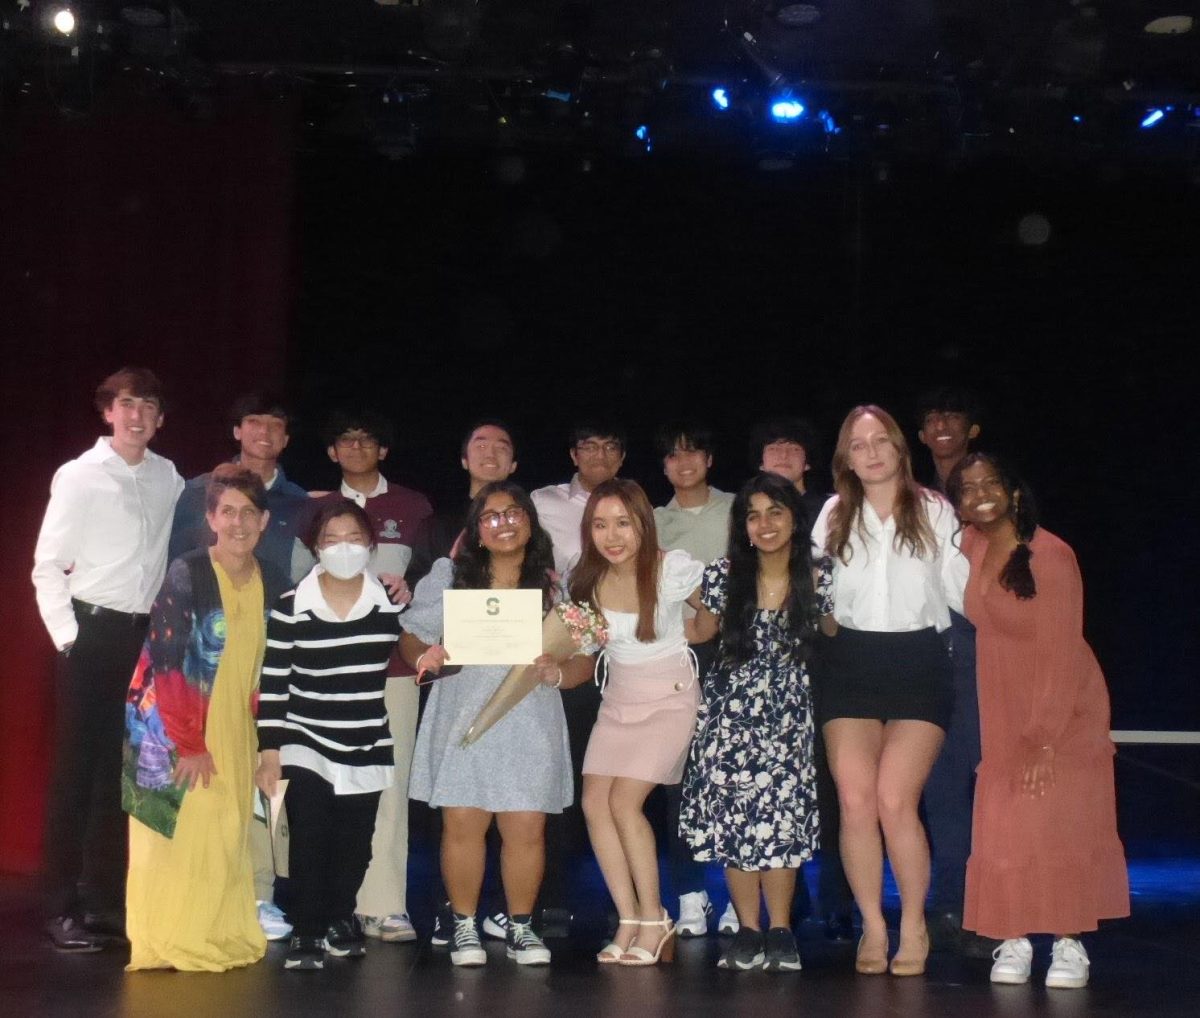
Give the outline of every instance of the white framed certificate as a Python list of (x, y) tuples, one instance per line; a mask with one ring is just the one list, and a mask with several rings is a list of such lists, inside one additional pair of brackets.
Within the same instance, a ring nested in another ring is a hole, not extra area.
[(448, 665), (512, 665), (531, 664), (542, 652), (542, 591), (533, 589), (447, 590), (443, 592), (443, 642), (449, 657)]

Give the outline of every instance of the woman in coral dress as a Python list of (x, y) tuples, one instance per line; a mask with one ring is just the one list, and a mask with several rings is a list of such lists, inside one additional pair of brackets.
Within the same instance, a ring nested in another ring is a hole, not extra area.
[(971, 570), (965, 598), (966, 614), (976, 627), (982, 754), (976, 785), (971, 857), (968, 861), (964, 926), (1000, 941), (991, 975), (992, 982), (1023, 983), (1030, 977), (1032, 951), (1028, 933), (1047, 932), (1055, 935), (1046, 986), (1065, 988), (1086, 986), (1090, 961), (1077, 935), (1097, 929), (1098, 920), (1129, 915), (1128, 883), (1123, 848), (1117, 834), (1108, 693), (1100, 668), (1082, 633), (1083, 590), (1079, 569), (1070, 546), (1038, 526), (1030, 491), (991, 456), (974, 452), (948, 478), (948, 492), (968, 527), (962, 535)]

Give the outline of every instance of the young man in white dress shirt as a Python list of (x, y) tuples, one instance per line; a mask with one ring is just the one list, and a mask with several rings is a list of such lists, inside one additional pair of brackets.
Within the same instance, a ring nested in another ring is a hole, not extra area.
[(123, 930), (126, 824), (121, 807), (120, 777), (126, 693), (145, 637), (150, 609), (164, 578), (173, 510), (184, 484), (172, 463), (147, 449), (163, 421), (162, 385), (150, 370), (126, 367), (104, 380), (96, 391), (96, 407), (113, 434), (57, 470), (34, 556), (33, 579), (40, 613), (60, 656), (56, 677), (55, 746), (45, 828), (46, 931), (57, 950), (95, 952)]
[[(581, 553), (580, 529), (587, 501), (595, 486), (616, 476), (625, 459), (625, 433), (614, 424), (602, 422), (581, 422), (571, 429), (569, 454), (576, 470), (570, 482), (542, 487), (530, 493), (542, 526), (552, 539), (555, 569), (561, 579)], [(566, 862), (590, 851), (590, 843), (580, 809), (573, 808), (562, 814), (549, 816), (546, 829), (547, 865), (541, 889), (541, 930), (544, 937), (567, 936), (571, 916), (567, 907)], [(568, 727), (575, 789), (575, 803), (580, 803), (582, 759), (599, 708), (600, 694), (591, 683), (576, 688), (562, 699)]]
[(577, 470), (569, 482), (542, 487), (531, 492), (531, 498), (538, 511), (540, 524), (553, 540), (555, 568), (561, 577), (581, 552), (580, 530), (585, 506), (592, 490), (598, 485), (616, 476), (625, 459), (625, 437), (623, 431), (603, 423), (583, 423), (574, 427), (570, 434), (570, 457)]

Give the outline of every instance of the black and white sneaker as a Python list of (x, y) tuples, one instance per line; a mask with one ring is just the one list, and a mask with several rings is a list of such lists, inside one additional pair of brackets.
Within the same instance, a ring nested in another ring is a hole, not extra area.
[(506, 952), (508, 957), (515, 960), (518, 965), (549, 965), (551, 958), (551, 953), (539, 936), (532, 929), (530, 916), (508, 917), (506, 943)]
[(321, 937), (299, 936), (293, 935), (290, 940), (283, 967), (288, 970), (311, 971), (322, 970), (324, 966), (325, 950), (325, 942)]
[(767, 971), (801, 971), (801, 961), (794, 936), (791, 930), (784, 927), (768, 929), (764, 940), (765, 951), (765, 961), (762, 968)]
[(760, 931), (740, 926), (730, 945), (718, 962), (718, 968), (733, 970), (745, 971), (762, 968), (765, 958), (762, 935)]
[(497, 912), (485, 917), (482, 923), (482, 931), (484, 935), (492, 939), (501, 940), (507, 940), (507, 935), (510, 923), (509, 916), (503, 912)]
[(454, 926), (452, 910), (448, 901), (437, 909), (435, 915), (433, 929), (430, 942), (432, 947), (447, 947), (453, 938), (453, 930)]
[(487, 957), (482, 945), (474, 916), (466, 916), (455, 913), (453, 917), (453, 941), (451, 949), (451, 960), (454, 965), (472, 967), (486, 964)]
[(333, 957), (360, 958), (366, 955), (366, 938), (362, 926), (356, 917), (335, 920), (328, 928), (325, 939), (325, 949)]

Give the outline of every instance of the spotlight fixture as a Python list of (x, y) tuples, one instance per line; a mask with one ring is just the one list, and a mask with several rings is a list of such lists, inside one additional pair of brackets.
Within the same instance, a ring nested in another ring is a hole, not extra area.
[(769, 110), (771, 118), (777, 123), (790, 123), (799, 119), (805, 114), (805, 106), (801, 101), (790, 97), (782, 97), (771, 100)]
[(1154, 108), (1147, 113), (1142, 119), (1140, 124), (1141, 128), (1146, 129), (1152, 128), (1165, 118), (1165, 110), (1161, 108)]
[(53, 11), (50, 21), (54, 29), (61, 34), (65, 36), (71, 35), (74, 31), (76, 27), (76, 17), (72, 10), (68, 7), (62, 7)]
[(724, 87), (717, 87), (712, 89), (711, 94), (711, 100), (714, 106), (720, 110), (727, 110), (730, 106), (730, 98), (728, 90)]

